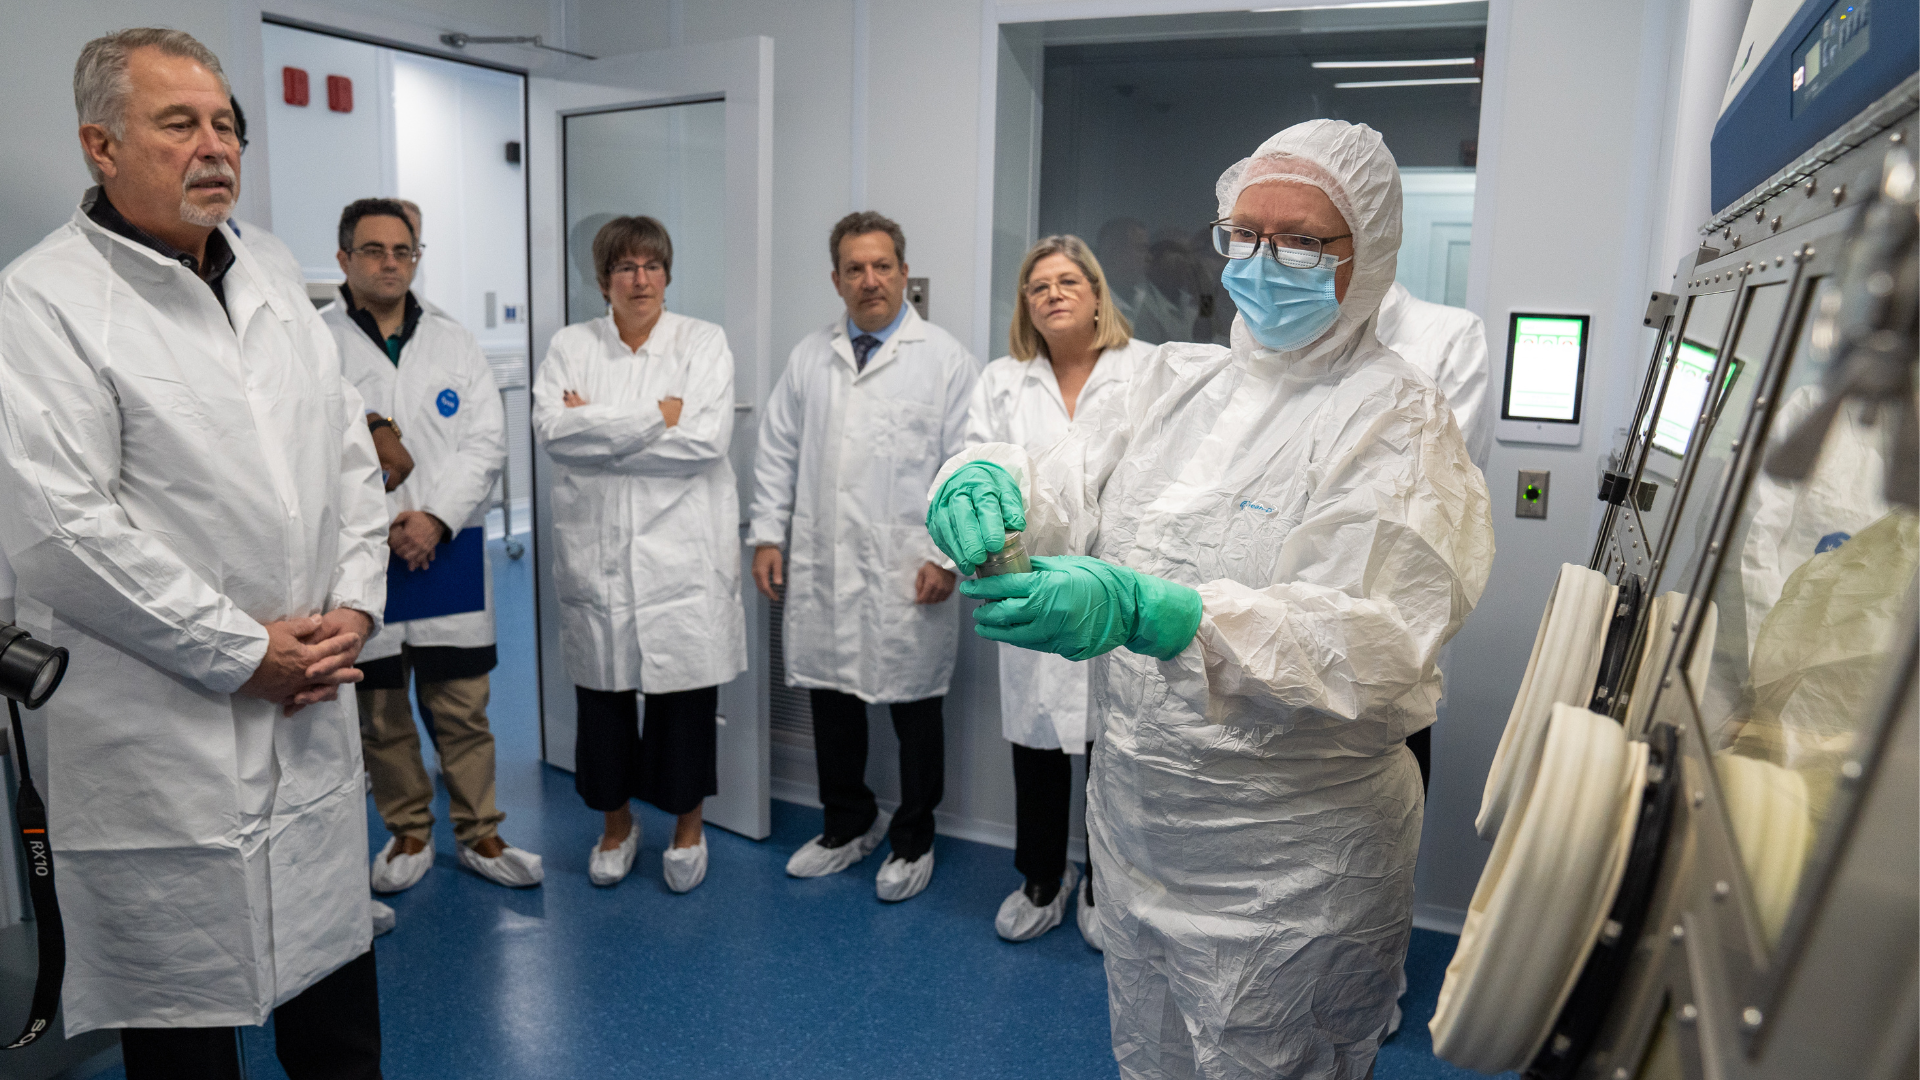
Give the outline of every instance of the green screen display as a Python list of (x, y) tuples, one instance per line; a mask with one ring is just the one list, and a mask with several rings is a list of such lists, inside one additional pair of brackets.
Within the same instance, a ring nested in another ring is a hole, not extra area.
[(1502, 419), (1546, 421), (1568, 423), (1578, 421), (1587, 323), (1585, 317), (1514, 315), (1511, 322), (1506, 393)]

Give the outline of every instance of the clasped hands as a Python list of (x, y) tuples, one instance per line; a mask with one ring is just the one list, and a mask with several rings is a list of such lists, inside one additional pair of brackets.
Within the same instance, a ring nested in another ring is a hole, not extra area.
[(265, 623), (268, 639), (266, 655), (237, 693), (283, 706), (285, 716), (292, 716), (308, 705), (337, 699), (339, 684), (360, 682), (364, 674), (353, 666), (372, 629), (372, 620), (364, 612), (338, 607), (322, 616), (307, 616)]
[[(1167, 661), (1180, 654), (1196, 635), (1202, 615), (1201, 595), (1190, 587), (1089, 556), (1032, 557), (1033, 572), (972, 579), (959, 585), (964, 596), (987, 601), (973, 611), (978, 636), (1084, 661), (1120, 647)], [(1006, 530), (1025, 530), (1024, 499), (1012, 476), (995, 464), (977, 461), (959, 468), (939, 489), (929, 507), (926, 525), (937, 546), (969, 575), (1004, 545)]]

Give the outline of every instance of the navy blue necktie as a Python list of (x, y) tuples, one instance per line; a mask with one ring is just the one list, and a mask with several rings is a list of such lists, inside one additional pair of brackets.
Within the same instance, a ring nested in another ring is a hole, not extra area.
[(863, 371), (865, 366), (873, 352), (879, 348), (882, 343), (880, 339), (868, 334), (863, 334), (851, 340), (855, 354), (857, 371)]

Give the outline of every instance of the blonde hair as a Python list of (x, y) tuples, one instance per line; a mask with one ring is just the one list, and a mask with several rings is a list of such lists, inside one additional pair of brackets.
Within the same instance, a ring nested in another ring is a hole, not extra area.
[(1046, 352), (1045, 342), (1032, 321), (1026, 298), (1026, 288), (1034, 266), (1043, 258), (1060, 254), (1075, 263), (1086, 276), (1094, 292), (1096, 303), (1094, 348), (1101, 350), (1125, 346), (1131, 340), (1132, 326), (1114, 302), (1101, 265), (1087, 244), (1075, 235), (1057, 234), (1042, 238), (1026, 254), (1019, 270), (1014, 317), (1009, 329), (1009, 352), (1016, 360), (1027, 361)]

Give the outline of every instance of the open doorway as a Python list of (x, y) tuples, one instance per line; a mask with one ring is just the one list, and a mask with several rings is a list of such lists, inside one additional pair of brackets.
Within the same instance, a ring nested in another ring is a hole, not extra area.
[(334, 303), (344, 276), (336, 259), (339, 212), (356, 198), (387, 197), (410, 201), (419, 207), (422, 254), (412, 288), (415, 297), (449, 316), (475, 335), (491, 368), (505, 416), (509, 462), (492, 494), (486, 532), (498, 657), (487, 710), (500, 759), (534, 761), (541, 757), (531, 489), (529, 264), (527, 254), (526, 77), (519, 72), (453, 60), (271, 21), (261, 27), (269, 104), (258, 124), (269, 137), (270, 228), (294, 252), (316, 307)]
[(1227, 343), (1234, 310), (1218, 279), (1225, 260), (1214, 253), (1205, 231), (1216, 212), (1212, 194), (1218, 174), (1278, 130), (1322, 116), (1366, 124), (1380, 132), (1402, 168), (1406, 231), (1397, 277), (1417, 298), (1463, 306), (1473, 200), (1486, 4), (1462, 3), (1427, 7), (1279, 10), (1022, 23), (1001, 26), (998, 78), (990, 341), (999, 349), (1012, 316), (1016, 270), (1027, 247), (1039, 236), (1071, 232), (1092, 245), (1139, 339)]

